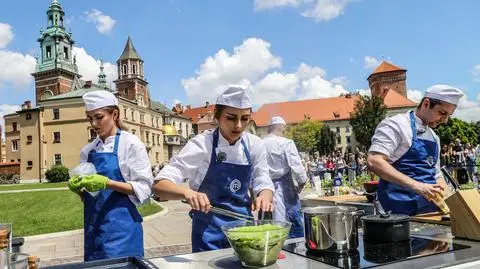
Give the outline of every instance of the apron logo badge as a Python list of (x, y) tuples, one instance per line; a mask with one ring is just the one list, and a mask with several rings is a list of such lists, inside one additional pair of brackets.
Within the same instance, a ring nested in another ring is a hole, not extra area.
[(217, 160), (218, 162), (222, 162), (226, 160), (226, 156), (227, 157), (225, 152), (219, 152), (217, 156)]
[(428, 156), (427, 159), (427, 163), (431, 166), (435, 165), (434, 164), (434, 160), (433, 156)]
[(235, 179), (231, 182), (230, 187), (230, 191), (234, 193), (241, 189), (241, 182), (237, 179)]

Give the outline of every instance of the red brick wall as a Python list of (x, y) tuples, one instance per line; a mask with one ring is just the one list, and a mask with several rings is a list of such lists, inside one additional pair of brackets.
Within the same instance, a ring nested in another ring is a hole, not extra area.
[(386, 93), (382, 92), (387, 88), (395, 91), (403, 96), (407, 97), (406, 80), (406, 71), (397, 71), (395, 72), (389, 72), (376, 74), (372, 75), (369, 79), (369, 86), (371, 90), (373, 95), (381, 97)]
[(15, 174), (20, 175), (20, 163), (18, 162), (13, 162), (11, 163), (0, 163), (0, 175)]

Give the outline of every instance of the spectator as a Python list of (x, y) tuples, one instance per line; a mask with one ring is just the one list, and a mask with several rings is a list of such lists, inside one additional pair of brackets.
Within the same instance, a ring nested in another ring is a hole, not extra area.
[(473, 175), (476, 171), (476, 155), (476, 151), (472, 148), (470, 143), (466, 143), (464, 152), (466, 163), (466, 167), (469, 178), (472, 179)]
[(317, 166), (317, 171), (320, 178), (322, 181), (324, 178), (324, 177), (326, 169), (326, 160), (324, 156), (323, 156), (319, 158), (318, 157)]

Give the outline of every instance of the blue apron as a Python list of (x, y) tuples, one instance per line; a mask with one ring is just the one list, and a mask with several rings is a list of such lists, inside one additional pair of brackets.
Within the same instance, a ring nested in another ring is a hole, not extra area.
[[(412, 144), (408, 151), (398, 160), (391, 165), (400, 172), (419, 182), (430, 184), (435, 184), (436, 164), (438, 160), (438, 146), (437, 142), (420, 139), (417, 135), (415, 117), (412, 110), (410, 114), (411, 127), (413, 136), (412, 140)], [(409, 188), (394, 184), (380, 178), (380, 180), (377, 192), (378, 198), (385, 210), (390, 210), (394, 213), (401, 214), (413, 215), (439, 211), (439, 209), (434, 203), (430, 202)]]
[(274, 180), (275, 190), (277, 192), (283, 192), (283, 199), (284, 207), (278, 206), (282, 209), (284, 208), (285, 212), (286, 221), (291, 222), (292, 224), (288, 237), (289, 238), (293, 238), (304, 237), (304, 230), (303, 217), (300, 212), (301, 207), (299, 197), (296, 189), (293, 183), (293, 179), (290, 172), (278, 179)]
[[(213, 138), (213, 144), (211, 158), (209, 167), (205, 177), (198, 191), (206, 194), (212, 206), (218, 207), (238, 213), (246, 215), (252, 215), (250, 210), (251, 200), (248, 194), (248, 189), (252, 180), (252, 168), (250, 154), (243, 139), (241, 141), (245, 155), (248, 161), (248, 165), (230, 164), (217, 159), (216, 149), (218, 144), (219, 133), (218, 128), (214, 131)], [(226, 248), (230, 247), (228, 241), (222, 231), (220, 226), (236, 221), (236, 219), (211, 213), (206, 214), (200, 211), (191, 210), (190, 215), (192, 218), (192, 252), (198, 252)]]
[[(110, 189), (103, 189), (95, 197), (84, 191), (84, 257), (85, 261), (95, 260), (127, 256), (144, 256), (143, 239), (143, 232), (141, 223), (143, 219), (127, 195)], [(121, 182), (125, 182), (119, 167), (117, 152), (120, 135), (120, 130), (117, 130), (113, 152), (97, 152), (93, 150), (89, 152), (88, 161), (94, 164), (98, 174), (108, 177), (109, 179)]]

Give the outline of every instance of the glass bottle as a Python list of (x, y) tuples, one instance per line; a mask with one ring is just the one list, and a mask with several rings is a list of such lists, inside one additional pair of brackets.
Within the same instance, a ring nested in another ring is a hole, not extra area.
[(37, 269), (38, 267), (38, 263), (37, 265), (38, 258), (35, 256), (28, 256), (28, 269)]
[(0, 269), (10, 269), (9, 253), (8, 249), (9, 245), (9, 234), (8, 229), (0, 229)]

